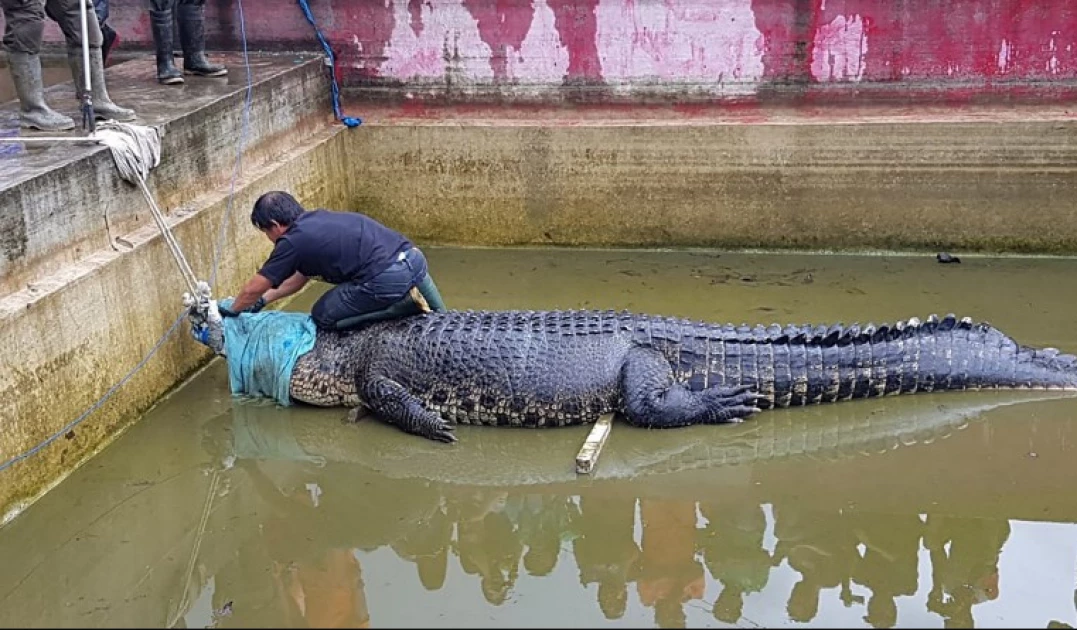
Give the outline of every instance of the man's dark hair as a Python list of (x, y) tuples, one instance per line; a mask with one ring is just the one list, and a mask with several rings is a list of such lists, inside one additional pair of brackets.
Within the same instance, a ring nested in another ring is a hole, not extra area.
[(274, 221), (282, 226), (290, 226), (305, 210), (296, 199), (287, 192), (279, 191), (273, 191), (262, 194), (255, 203), (251, 215), (251, 223), (259, 229), (268, 229)]

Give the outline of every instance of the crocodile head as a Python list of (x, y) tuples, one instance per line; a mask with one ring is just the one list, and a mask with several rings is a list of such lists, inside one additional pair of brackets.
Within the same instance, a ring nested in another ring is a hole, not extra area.
[(225, 356), (225, 337), (223, 320), (218, 309), (216, 300), (209, 299), (207, 294), (196, 297), (184, 294), (184, 304), (187, 309), (187, 316), (190, 327), (190, 333), (195, 340), (205, 345), (219, 355)]

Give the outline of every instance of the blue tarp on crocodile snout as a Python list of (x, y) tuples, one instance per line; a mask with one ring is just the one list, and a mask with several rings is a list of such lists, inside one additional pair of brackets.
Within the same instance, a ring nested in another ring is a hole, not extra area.
[(289, 406), (292, 402), (289, 395), (291, 375), (298, 358), (313, 349), (316, 333), (316, 326), (309, 314), (275, 311), (266, 311), (253, 314), (244, 313), (236, 317), (224, 318), (225, 352), (228, 364), (229, 378), (232, 394), (273, 398), (282, 406)]

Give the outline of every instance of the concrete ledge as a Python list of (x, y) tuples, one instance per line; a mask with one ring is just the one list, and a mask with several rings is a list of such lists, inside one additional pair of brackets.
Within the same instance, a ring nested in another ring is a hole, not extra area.
[[(0, 299), (0, 334), (10, 341), (0, 359), (0, 463), (26, 452), (77, 418), (129, 372), (171, 326), (180, 313), (183, 282), (138, 190), (120, 179), (104, 147), (41, 147), (3, 157), (0, 181)], [(344, 127), (331, 123), (326, 76), (319, 60), (268, 56), (253, 62), (254, 87), (249, 132), (233, 200), (230, 195), (245, 94), (246, 73), (233, 62), (228, 80), (189, 81), (170, 101), (160, 99), (171, 90), (150, 83), (151, 61), (137, 60), (109, 70), (111, 94), (118, 103), (137, 106), (141, 123), (165, 126), (162, 162), (152, 175), (151, 186), (164, 210), (173, 209), (167, 218), (197, 276), (209, 279), (221, 233), (222, 217), (232, 209), (224, 228), (215, 293), (231, 294), (264, 259), (271, 245), (244, 219), (255, 198), (269, 189), (285, 187), (309, 203), (346, 207), (348, 198), (340, 189), (343, 145), (333, 140)], [(86, 420), (58, 440), (0, 473), (1, 524), (115, 438), (145, 410), (210, 357), (207, 351), (191, 341), (183, 323), (152, 360)], [(49, 92), (50, 102), (72, 114), (74, 103), (69, 83)], [(128, 246), (114, 249), (112, 239), (122, 239)], [(10, 124), (13, 109), (2, 109)]]
[(393, 107), (351, 102), (348, 109), (366, 117), (364, 133), (347, 136), (351, 152), (365, 157), (353, 164), (356, 205), (423, 242), (475, 245), (704, 246), (735, 248), (862, 249), (936, 249), (1077, 253), (1077, 213), (1073, 213), (1072, 184), (1077, 173), (1077, 114), (1063, 107), (898, 109), (894, 108), (722, 108), (718, 107), (548, 108), (427, 107), (417, 103)]
[[(180, 314), (183, 285), (157, 227), (150, 225), (123, 236), (135, 246), (129, 251), (119, 252), (103, 249), (41, 281), (41, 291), (24, 290), (0, 299), (0, 336), (11, 341), (0, 362), (0, 462), (23, 453), (76, 418), (135, 366)], [(183, 324), (145, 367), (81, 425), (40, 452), (0, 473), (0, 514), (12, 515), (122, 433), (127, 426), (211, 355), (191, 339)], [(237, 184), (233, 213), (225, 230), (224, 249), (215, 290), (217, 295), (230, 295), (263, 261), (271, 245), (244, 221), (238, 219), (266, 189), (288, 188), (310, 203), (341, 206), (346, 202), (333, 182), (341, 181), (342, 143), (332, 141), (341, 128), (325, 126), (299, 146), (281, 155), (282, 161), (247, 170)], [(190, 200), (196, 211), (171, 220), (171, 227), (196, 272), (210, 269), (222, 218), (228, 207), (228, 187), (222, 187)]]
[[(0, 296), (18, 290), (37, 279), (111, 245), (112, 238), (153, 222), (140, 192), (119, 177), (108, 150), (98, 145), (29, 146), (19, 153), (0, 156)], [(153, 59), (145, 57), (108, 68), (108, 89), (115, 103), (134, 108), (140, 117), (135, 123), (163, 127), (162, 164), (153, 172), (149, 184), (163, 210), (187, 204), (197, 195), (230, 181), (241, 131), (247, 79), (240, 55), (231, 55), (222, 60), (231, 68), (229, 78), (190, 80), (179, 89), (156, 85)], [(329, 104), (326, 74), (319, 58), (288, 56), (259, 56), (252, 60), (253, 97), (243, 163), (249, 165), (276, 158), (291, 142), (326, 122)], [(50, 105), (80, 120), (71, 80), (46, 90)], [(17, 130), (17, 107), (13, 102), (0, 109), (0, 130)], [(81, 135), (81, 131), (57, 135)], [(29, 136), (47, 135), (24, 131)]]

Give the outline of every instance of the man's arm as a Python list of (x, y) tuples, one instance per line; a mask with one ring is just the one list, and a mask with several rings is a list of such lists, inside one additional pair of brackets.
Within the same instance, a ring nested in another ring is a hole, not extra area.
[(279, 299), (287, 297), (297, 292), (304, 287), (309, 279), (300, 272), (296, 272), (283, 282), (278, 288), (269, 290), (263, 294), (266, 304), (270, 303)]
[(235, 298), (232, 303), (229, 310), (236, 313), (241, 312), (253, 305), (265, 293), (272, 288), (272, 282), (257, 272), (244, 286)]

